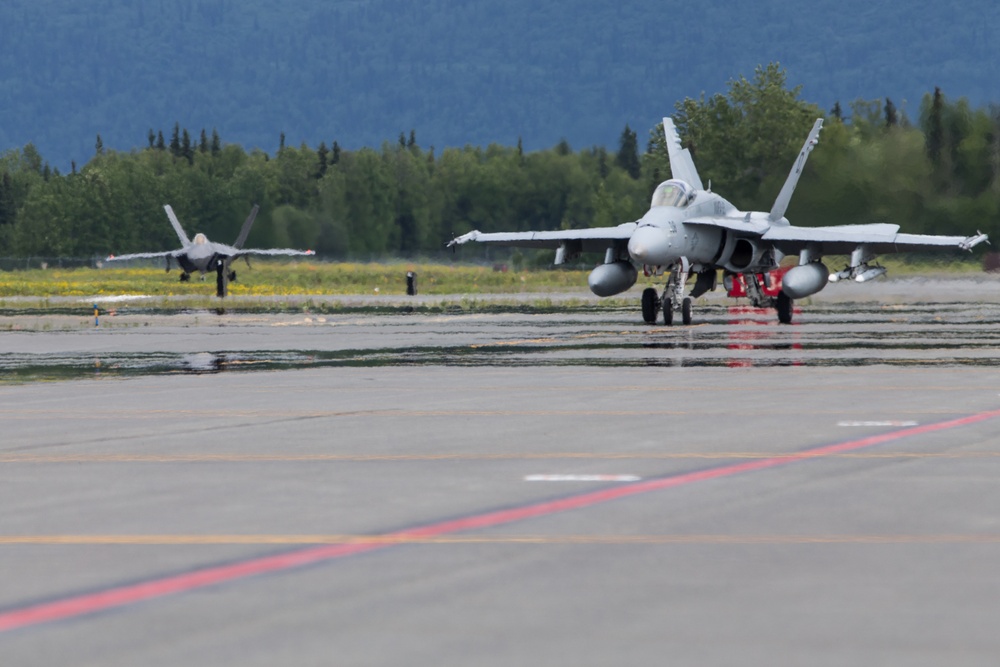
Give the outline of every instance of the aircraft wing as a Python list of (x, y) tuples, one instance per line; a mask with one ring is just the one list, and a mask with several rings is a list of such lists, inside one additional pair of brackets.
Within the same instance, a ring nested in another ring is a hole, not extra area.
[(176, 257), (184, 253), (183, 249), (170, 251), (158, 252), (135, 253), (123, 255), (109, 255), (104, 261), (120, 261), (138, 259), (145, 259), (171, 256)]
[(532, 248), (556, 248), (568, 244), (576, 245), (582, 252), (603, 252), (614, 242), (627, 243), (636, 227), (636, 223), (631, 222), (612, 227), (606, 227), (571, 230), (520, 232), (483, 233), (476, 230), (451, 240), (446, 247), (451, 247), (473, 241), (505, 246)]
[(742, 232), (751, 234), (764, 235), (769, 229), (773, 229), (770, 225), (757, 219), (752, 219), (748, 220), (743, 217), (738, 218), (728, 217), (696, 217), (684, 220), (684, 225), (695, 225), (719, 227), (739, 232)]
[(229, 256), (236, 257), (247, 255), (278, 256), (310, 256), (315, 255), (315, 251), (311, 250), (281, 249), (238, 249)]
[(972, 237), (907, 234), (898, 234), (899, 226), (891, 224), (862, 224), (811, 228), (791, 226), (773, 226), (763, 234), (762, 240), (770, 242), (785, 254), (797, 254), (809, 245), (818, 245), (821, 254), (848, 255), (863, 243), (875, 254), (955, 248), (967, 250), (987, 239), (981, 234)]

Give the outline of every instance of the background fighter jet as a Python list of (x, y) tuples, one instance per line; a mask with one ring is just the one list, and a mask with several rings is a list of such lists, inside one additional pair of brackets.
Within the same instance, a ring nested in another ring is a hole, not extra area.
[[(605, 252), (605, 261), (588, 275), (590, 290), (602, 298), (626, 291), (637, 281), (637, 264), (647, 276), (669, 274), (662, 297), (651, 286), (642, 293), (642, 315), (646, 323), (654, 323), (662, 311), (664, 324), (672, 324), (675, 311), (680, 313), (684, 325), (691, 322), (691, 300), (715, 288), (718, 269), (722, 269), (727, 283), (736, 275), (743, 275), (748, 298), (755, 307), (774, 307), (782, 324), (792, 322), (792, 300), (817, 293), (829, 282), (851, 278), (862, 283), (884, 274), (886, 269), (871, 263), (879, 253), (957, 248), (967, 250), (988, 239), (984, 233), (969, 237), (902, 234), (894, 224), (864, 224), (812, 228), (791, 226), (784, 215), (810, 152), (817, 143), (823, 120), (816, 120), (770, 212), (743, 212), (717, 194), (705, 189), (688, 150), (682, 147), (672, 119), (662, 119), (673, 179), (661, 183), (654, 191), (649, 211), (640, 220), (613, 227), (541, 232), (495, 233), (469, 232), (450, 241), (448, 247), (473, 241), (511, 246), (556, 249), (555, 265), (584, 252)], [(799, 264), (784, 274), (781, 289), (775, 298), (764, 293), (769, 271), (775, 268), (785, 255), (799, 255)], [(850, 255), (849, 265), (832, 276), (821, 260), (824, 255)], [(693, 274), (697, 279), (689, 295), (685, 295), (686, 283)]]
[(249, 266), (249, 255), (314, 255), (312, 250), (303, 251), (291, 249), (242, 249), (259, 209), (259, 205), (254, 205), (239, 234), (232, 246), (209, 241), (202, 232), (195, 235), (193, 241), (189, 240), (170, 206), (165, 204), (164, 209), (182, 245), (180, 249), (164, 252), (137, 253), (117, 256), (113, 255), (109, 256), (106, 261), (118, 261), (143, 258), (165, 257), (169, 272), (171, 258), (175, 258), (182, 269), (181, 282), (187, 282), (194, 271), (198, 271), (202, 275), (211, 270), (215, 270), (217, 275), (217, 297), (226, 297), (229, 281), (236, 281), (236, 272), (229, 267), (236, 257), (243, 257)]

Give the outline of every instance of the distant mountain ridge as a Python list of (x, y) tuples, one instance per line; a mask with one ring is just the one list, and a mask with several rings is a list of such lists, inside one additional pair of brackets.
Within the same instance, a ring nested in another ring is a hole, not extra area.
[(168, 134), (176, 121), (193, 133), (216, 127), (224, 141), (274, 152), (283, 131), (290, 145), (338, 142), (348, 148), (380, 144), (414, 128), (421, 146), (514, 144), (521, 138), (527, 150), (550, 147), (564, 137), (574, 147), (614, 146), (626, 122), (638, 131), (641, 145), (649, 129), (682, 98), (724, 91), (729, 78), (751, 75), (756, 65), (778, 60), (787, 70), (790, 84), (802, 84), (802, 97), (825, 108), (862, 98), (889, 97), (912, 118), (918, 116), (920, 97), (939, 85), (949, 97), (968, 97), (975, 106), (1000, 100), (1000, 4), (983, 0), (967, 0), (958, 4), (913, 0), (903, 3), (851, 0), (788, 0), (679, 2), (659, 0), (550, 2), (465, 0), (297, 0), (275, 3), (264, 0), (168, 0), (128, 3), (118, 0), (7, 0), (0, 32), (0, 152), (32, 141), (46, 159), (64, 170), (71, 159), (81, 164), (92, 156), (97, 133), (107, 148), (122, 150), (144, 146), (149, 128)]

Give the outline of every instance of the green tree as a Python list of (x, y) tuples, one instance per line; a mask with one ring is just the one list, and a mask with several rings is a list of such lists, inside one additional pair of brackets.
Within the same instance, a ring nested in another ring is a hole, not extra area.
[(329, 151), (324, 141), (322, 142), (317, 150), (318, 165), (316, 174), (316, 178), (320, 179), (325, 175), (329, 165)]
[[(684, 145), (691, 151), (703, 182), (717, 184), (735, 204), (744, 208), (769, 206), (784, 180), (790, 164), (814, 120), (822, 115), (816, 106), (800, 100), (801, 86), (787, 88), (786, 73), (776, 62), (756, 69), (752, 81), (742, 77), (729, 81), (729, 93), (696, 100), (688, 98), (678, 103), (673, 118)], [(667, 164), (666, 151), (660, 125), (652, 137), (656, 156), (648, 159), (652, 166)]]
[(191, 137), (186, 127), (183, 131), (182, 135), (180, 151), (180, 156), (187, 160), (188, 164), (193, 164), (194, 158), (194, 151), (192, 145)]
[(211, 142), (210, 151), (213, 157), (217, 157), (221, 153), (222, 149), (221, 143), (221, 139), (218, 132), (216, 128), (213, 128)]
[(615, 159), (616, 164), (624, 170), (634, 179), (640, 178), (641, 172), (641, 165), (638, 152), (637, 134), (626, 124), (619, 141), (619, 149)]
[(172, 134), (169, 146), (170, 152), (174, 157), (181, 157), (181, 151), (180, 128), (179, 123), (175, 123)]
[(891, 99), (887, 97), (885, 101), (884, 111), (885, 119), (885, 124), (887, 128), (892, 128), (898, 126), (899, 122), (896, 108)]
[(16, 219), (16, 205), (15, 201), (13, 179), (9, 171), (4, 170), (0, 179), (0, 226), (13, 225)]
[(926, 139), (926, 147), (928, 155), (935, 166), (940, 162), (945, 142), (944, 131), (944, 97), (939, 87), (935, 87), (933, 97), (925, 95), (922, 106), (922, 114), (921, 123)]

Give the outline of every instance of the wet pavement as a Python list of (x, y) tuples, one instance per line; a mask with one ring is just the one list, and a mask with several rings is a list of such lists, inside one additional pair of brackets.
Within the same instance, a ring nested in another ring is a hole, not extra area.
[(0, 454), (0, 653), (16, 665), (333, 664), (365, 665), (776, 664), (991, 665), (1000, 651), (994, 623), (1000, 614), (1000, 407), (1000, 300), (975, 299), (952, 283), (920, 294), (959, 293), (955, 302), (882, 293), (887, 298), (804, 303), (792, 326), (779, 326), (774, 315), (712, 298), (698, 308), (692, 326), (647, 326), (634, 308), (604, 309), (585, 301), (491, 312), (408, 312), (384, 302), (345, 312), (122, 312), (94, 326), (80, 315), (27, 313), (0, 318)]
[(851, 366), (881, 364), (914, 366), (933, 364), (995, 366), (1000, 358), (1000, 304), (821, 304), (798, 310), (792, 326), (778, 325), (772, 311), (735, 306), (709, 304), (698, 308), (692, 326), (643, 325), (632, 308), (605, 309), (569, 308), (569, 312), (432, 314), (414, 313), (371, 314), (231, 313), (220, 315), (208, 311), (175, 315), (131, 313), (109, 318), (98, 328), (48, 322), (61, 316), (36, 316), (21, 329), (4, 332), (0, 361), (0, 382), (191, 373), (238, 372), (355, 366), (370, 367), (413, 366), (609, 366), (614, 367)]

